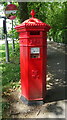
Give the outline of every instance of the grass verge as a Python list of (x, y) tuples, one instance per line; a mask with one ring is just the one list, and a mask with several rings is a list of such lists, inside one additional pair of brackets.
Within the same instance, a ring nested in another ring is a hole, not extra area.
[[(6, 94), (7, 96), (7, 94), (11, 88), (12, 90), (18, 88), (20, 86), (19, 81), (20, 77), (19, 73), (20, 75), (20, 70), (19, 63), (20, 65), (19, 60), (19, 44), (17, 43), (15, 43), (15, 51), (13, 54), (12, 45), (13, 44), (9, 44), (9, 52), (10, 62), (8, 63), (5, 62), (6, 58), (5, 60), (5, 44), (0, 45), (0, 62), (1, 64), (0, 65), (1, 75), (0, 75), (2, 82), (1, 81), (0, 83), (2, 83), (2, 97), (4, 98)], [(3, 111), (9, 107), (9, 102), (7, 105), (7, 101), (5, 102), (4, 100), (2, 103), (2, 113), (5, 112)]]

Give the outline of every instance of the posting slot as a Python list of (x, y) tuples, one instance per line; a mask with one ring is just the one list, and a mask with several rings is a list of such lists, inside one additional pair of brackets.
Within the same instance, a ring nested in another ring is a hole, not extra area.
[(30, 31), (30, 35), (40, 35), (40, 31)]

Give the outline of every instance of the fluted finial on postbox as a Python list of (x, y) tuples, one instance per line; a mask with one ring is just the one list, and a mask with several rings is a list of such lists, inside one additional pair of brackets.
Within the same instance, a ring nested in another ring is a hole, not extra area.
[(35, 13), (34, 9), (32, 9), (30, 15), (31, 13), (32, 17), (34, 17), (36, 13)]

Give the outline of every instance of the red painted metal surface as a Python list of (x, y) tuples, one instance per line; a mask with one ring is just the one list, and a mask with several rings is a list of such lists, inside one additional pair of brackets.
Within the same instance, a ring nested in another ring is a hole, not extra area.
[(36, 18), (34, 17), (35, 13), (33, 9), (31, 13), (32, 17), (32, 18), (29, 19), (24, 21), (23, 23), (18, 26), (15, 27), (15, 30), (16, 28), (17, 32), (19, 32), (20, 48), (20, 64), (21, 80), (21, 92), (22, 96), (23, 96), (28, 100), (43, 100), (45, 98), (46, 90), (46, 71), (47, 55), (47, 30), (48, 32), (51, 27), (48, 24), (44, 23)]

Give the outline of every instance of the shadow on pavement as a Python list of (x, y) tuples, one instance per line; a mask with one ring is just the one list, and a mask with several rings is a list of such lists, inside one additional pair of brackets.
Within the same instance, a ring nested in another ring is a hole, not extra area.
[(51, 102), (63, 100), (67, 99), (67, 96), (65, 95), (65, 91), (67, 91), (67, 86), (65, 87), (56, 87), (55, 89), (51, 89), (47, 91), (46, 96), (45, 102), (48, 103), (46, 102)]
[(65, 91), (67, 91), (67, 81), (64, 79), (66, 78), (65, 73), (66, 72), (65, 69), (65, 55), (66, 54), (62, 53), (62, 50), (60, 51), (55, 50), (57, 49), (51, 48), (51, 46), (48, 46), (48, 48), (47, 55), (48, 53), (47, 57), (48, 61), (47, 59), (47, 90), (46, 97), (45, 101), (47, 102), (51, 102), (63, 100), (67, 99), (67, 94), (66, 96)]

